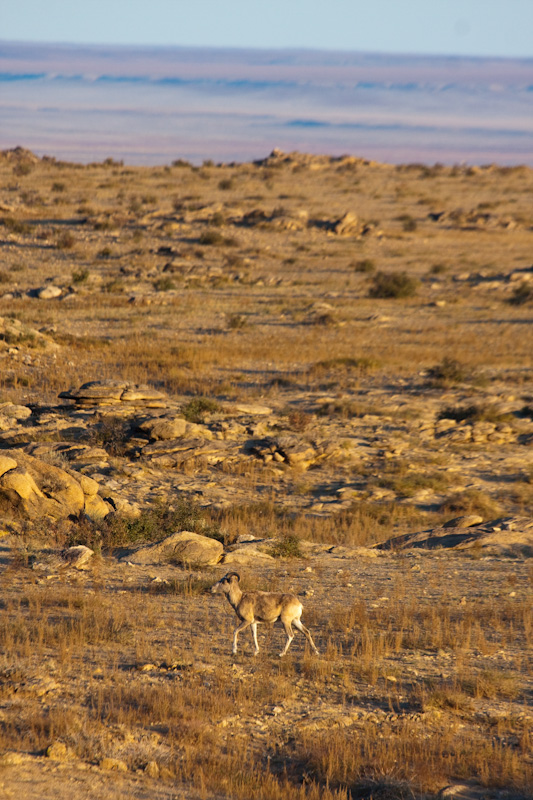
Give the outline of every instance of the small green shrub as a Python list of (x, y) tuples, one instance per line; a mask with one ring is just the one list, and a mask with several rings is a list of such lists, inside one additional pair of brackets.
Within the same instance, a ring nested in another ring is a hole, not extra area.
[(438, 385), (445, 385), (463, 382), (467, 380), (470, 376), (465, 366), (456, 360), (446, 357), (439, 364), (428, 369), (428, 376), (432, 382)]
[(101, 550), (110, 550), (115, 548), (160, 541), (173, 534), (182, 530), (188, 530), (223, 541), (223, 537), (217, 524), (210, 520), (205, 509), (201, 508), (191, 500), (181, 498), (176, 505), (171, 506), (160, 502), (147, 509), (142, 510), (139, 516), (135, 518), (113, 513), (109, 514), (102, 520), (94, 522), (86, 519), (77, 524), (68, 537), (67, 544), (83, 544)]
[(174, 282), (169, 276), (164, 276), (154, 281), (153, 286), (156, 291), (160, 291), (164, 292), (172, 290), (176, 288), (176, 284)]
[(226, 314), (226, 323), (228, 328), (232, 330), (239, 330), (244, 328), (248, 326), (248, 321), (246, 317), (240, 314), (236, 313)]
[(276, 558), (302, 558), (304, 554), (303, 554), (298, 536), (289, 533), (286, 534), (276, 542), (270, 550), (270, 555)]
[(218, 184), (218, 188), (223, 191), (231, 190), (233, 188), (234, 184), (232, 179), (221, 179)]
[(89, 278), (90, 274), (89, 270), (85, 268), (81, 268), (72, 272), (72, 279), (73, 283), (77, 284), (86, 282)]
[(373, 284), (369, 291), (369, 297), (374, 298), (405, 298), (415, 296), (419, 285), (417, 280), (409, 276), (404, 272), (400, 273), (386, 272), (378, 272), (373, 279)]
[(191, 401), (181, 408), (181, 413), (187, 421), (195, 423), (201, 423), (207, 414), (220, 411), (220, 407), (217, 402), (209, 398), (199, 397), (191, 400)]
[(355, 272), (359, 273), (368, 274), (375, 272), (375, 262), (371, 259), (366, 258), (352, 263), (352, 266)]

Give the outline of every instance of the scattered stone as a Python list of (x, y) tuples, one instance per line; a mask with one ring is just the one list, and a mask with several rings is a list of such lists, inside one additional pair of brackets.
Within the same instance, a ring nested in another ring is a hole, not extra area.
[(356, 214), (351, 212), (347, 212), (338, 220), (332, 223), (332, 230), (338, 235), (352, 235), (359, 232), (361, 228), (361, 225)]
[(128, 768), (126, 764), (123, 760), (115, 758), (108, 757), (104, 757), (99, 763), (100, 769), (107, 771), (128, 772)]

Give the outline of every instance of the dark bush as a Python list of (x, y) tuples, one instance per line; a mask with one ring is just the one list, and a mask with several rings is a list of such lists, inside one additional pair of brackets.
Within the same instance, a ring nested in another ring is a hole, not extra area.
[(428, 370), (428, 375), (431, 381), (439, 385), (444, 385), (463, 382), (470, 377), (465, 366), (456, 360), (446, 357), (441, 363), (433, 367)]
[(416, 294), (418, 286), (418, 281), (404, 273), (382, 272), (378, 272), (373, 279), (373, 284), (369, 292), (369, 297), (374, 298), (403, 298), (410, 297)]

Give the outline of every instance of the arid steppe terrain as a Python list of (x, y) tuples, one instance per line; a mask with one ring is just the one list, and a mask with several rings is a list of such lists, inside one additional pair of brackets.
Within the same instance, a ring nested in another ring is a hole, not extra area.
[[(334, 158), (276, 151), (255, 163), (130, 167), (112, 159), (82, 167), (17, 149), (0, 153), (0, 554), (1, 602), (0, 709), (0, 792), (7, 797), (72, 798), (434, 798), (529, 798), (533, 792), (533, 514), (533, 210), (533, 170), (528, 167), (388, 165), (351, 157)], [(298, 593), (320, 654), (315, 657), (298, 632), (286, 658), (278, 659), (284, 631), (260, 626), (258, 657), (246, 630), (236, 656), (230, 653), (235, 614), (209, 587), (230, 570), (238, 570), (246, 588)]]

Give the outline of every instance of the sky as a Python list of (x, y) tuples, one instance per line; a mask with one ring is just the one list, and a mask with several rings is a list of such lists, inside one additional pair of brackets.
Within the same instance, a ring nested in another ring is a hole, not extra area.
[(6, 0), (0, 6), (0, 40), (11, 41), (135, 45), (162, 45), (257, 48), (302, 48), (349, 51), (528, 58), (533, 57), (533, 0), (266, 0), (117, 0), (88, 0), (84, 3), (62, 0)]

